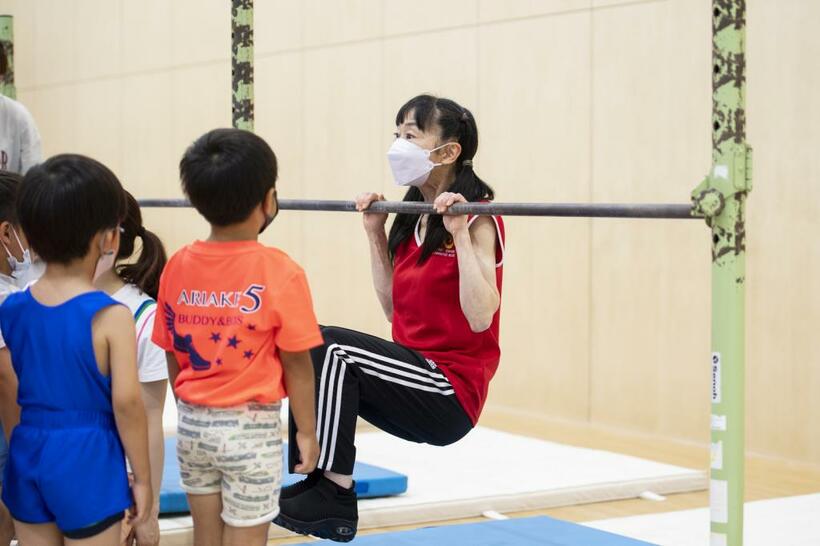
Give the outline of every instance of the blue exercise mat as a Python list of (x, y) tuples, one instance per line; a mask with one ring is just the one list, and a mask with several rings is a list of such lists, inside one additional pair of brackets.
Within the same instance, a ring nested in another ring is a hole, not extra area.
[[(356, 491), (359, 498), (368, 498), (398, 495), (407, 491), (407, 476), (379, 467), (357, 462), (354, 469), (354, 479), (356, 483)], [(176, 453), (176, 440), (174, 436), (165, 439), (165, 460), (162, 484), (160, 494), (160, 513), (164, 514), (175, 513), (187, 513), (189, 509), (185, 492), (181, 489), (179, 469)], [(285, 472), (283, 476), (283, 487), (299, 481), (305, 477), (304, 476)], [(283, 453), (287, 453), (287, 444), (283, 444)], [(286, 459), (283, 463), (283, 468), (287, 468)]]
[[(580, 525), (543, 516), (535, 517), (426, 528), (407, 531), (361, 536), (351, 543), (369, 546), (514, 546), (657, 546), (649, 543), (612, 534)], [(315, 546), (317, 541), (300, 543), (300, 546)]]

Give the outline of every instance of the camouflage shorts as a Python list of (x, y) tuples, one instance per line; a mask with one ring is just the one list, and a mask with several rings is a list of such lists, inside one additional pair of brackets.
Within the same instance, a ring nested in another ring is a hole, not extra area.
[(221, 493), (223, 507), (221, 517), (226, 524), (237, 527), (255, 526), (272, 520), (277, 514), (283, 460), (280, 421), (280, 404), (250, 404), (233, 408), (213, 408), (191, 405), (178, 401), (177, 455), (179, 462), (182, 488), (189, 494), (196, 495)]

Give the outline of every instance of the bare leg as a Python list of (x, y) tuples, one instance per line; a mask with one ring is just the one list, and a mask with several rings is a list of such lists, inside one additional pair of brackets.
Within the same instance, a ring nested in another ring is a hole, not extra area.
[(0, 546), (8, 546), (15, 536), (15, 532), (13, 520), (9, 512), (3, 503), (0, 500)]
[(270, 522), (251, 527), (234, 527), (229, 525), (225, 525), (223, 535), (222, 546), (265, 546), (267, 539)]
[(54, 523), (38, 524), (29, 524), (20, 522), (15, 520), (14, 525), (19, 541), (23, 544), (31, 545), (54, 546), (63, 546), (63, 535)]
[(353, 484), (353, 480), (352, 475), (339, 474), (334, 472), (329, 471), (325, 471), (324, 474), (327, 478), (334, 482), (341, 487), (346, 489), (350, 489)]
[(223, 530), (225, 526), (221, 518), (222, 506), (221, 492), (217, 493), (204, 495), (198, 495), (188, 494), (187, 497), (194, 525), (194, 546), (221, 546), (222, 542)]

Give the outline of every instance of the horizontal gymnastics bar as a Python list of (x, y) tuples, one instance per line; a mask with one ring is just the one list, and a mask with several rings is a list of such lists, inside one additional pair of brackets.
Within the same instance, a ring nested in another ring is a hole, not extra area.
[[(451, 214), (572, 217), (682, 219), (695, 219), (691, 212), (691, 204), (596, 204), (574, 203), (469, 203), (453, 205), (450, 209)], [(354, 201), (293, 199), (279, 199), (280, 210), (357, 212)], [(400, 202), (381, 201), (372, 203), (368, 210), (372, 212), (395, 213), (426, 214), (434, 213), (433, 207), (430, 203), (398, 201)], [(191, 206), (187, 200), (179, 199), (142, 199), (138, 201), (142, 207), (157, 207), (178, 208)]]

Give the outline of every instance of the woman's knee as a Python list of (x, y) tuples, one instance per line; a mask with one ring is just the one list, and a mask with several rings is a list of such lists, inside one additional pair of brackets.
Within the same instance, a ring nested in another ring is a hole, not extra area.
[(320, 330), (323, 338), (325, 346), (329, 346), (335, 343), (342, 341), (349, 336), (350, 330), (345, 329), (337, 326), (320, 326)]
[(320, 326), (320, 330), (323, 338), (323, 344), (312, 349), (311, 356), (314, 366), (317, 371), (322, 369), (328, 353), (334, 345), (338, 345), (343, 337), (344, 329), (333, 326)]

